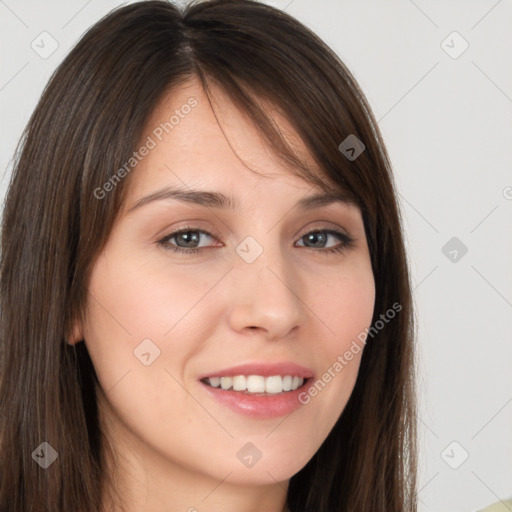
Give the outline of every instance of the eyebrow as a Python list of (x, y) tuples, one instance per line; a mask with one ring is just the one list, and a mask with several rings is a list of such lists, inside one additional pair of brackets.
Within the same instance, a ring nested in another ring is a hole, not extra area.
[[(174, 200), (203, 206), (212, 208), (237, 210), (240, 209), (240, 204), (235, 197), (229, 196), (219, 192), (188, 189), (177, 188), (173, 187), (165, 187), (139, 199), (128, 209), (127, 213), (131, 212), (155, 201), (165, 201)], [(356, 201), (341, 192), (334, 193), (320, 193), (302, 198), (297, 203), (295, 207), (300, 209), (307, 210), (336, 203), (340, 203), (348, 205), (357, 205)]]

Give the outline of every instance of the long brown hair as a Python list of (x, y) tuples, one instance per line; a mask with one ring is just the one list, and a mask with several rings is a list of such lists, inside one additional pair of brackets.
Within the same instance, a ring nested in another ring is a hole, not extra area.
[[(215, 0), (192, 3), (183, 12), (166, 1), (139, 2), (113, 10), (86, 33), (53, 74), (27, 126), (18, 149), (4, 209), (1, 244), (0, 308), (1, 380), (0, 509), (5, 512), (99, 510), (107, 480), (102, 459), (109, 446), (99, 427), (96, 396), (97, 377), (83, 342), (70, 347), (65, 341), (73, 320), (85, 318), (89, 277), (96, 258), (104, 246), (122, 202), (130, 175), (100, 201), (93, 192), (110, 179), (135, 151), (147, 118), (163, 94), (193, 75), (199, 77), (207, 95), (212, 81), (222, 87), (236, 105), (249, 115), (280, 159), (297, 175), (332, 191), (334, 187), (353, 197), (362, 210), (376, 287), (373, 323), (396, 302), (402, 307), (398, 315), (370, 339), (363, 353), (353, 394), (328, 437), (307, 465), (290, 479), (287, 502), (292, 512), (411, 512), (416, 510), (416, 414), (413, 310), (400, 213), (394, 187), (391, 166), (374, 116), (357, 82), (333, 51), (305, 26), (284, 12), (251, 0)], [(324, 174), (311, 172), (278, 130), (262, 102), (283, 114), (296, 130)], [(34, 461), (31, 453), (45, 441), (59, 453), (57, 461), (44, 470)], [(350, 135), (355, 135), (366, 147), (357, 159), (349, 159), (338, 147)]]

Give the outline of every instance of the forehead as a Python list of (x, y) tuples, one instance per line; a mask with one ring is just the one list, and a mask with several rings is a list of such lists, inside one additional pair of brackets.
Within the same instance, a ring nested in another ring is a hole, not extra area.
[[(212, 87), (212, 94), (209, 99), (197, 78), (193, 78), (183, 84), (168, 91), (161, 99), (147, 121), (139, 145), (150, 147), (131, 174), (127, 194), (127, 206), (133, 205), (135, 199), (167, 186), (178, 187), (182, 189), (223, 190), (227, 195), (246, 197), (264, 196), (272, 190), (276, 197), (298, 196), (321, 191), (318, 187), (295, 175), (273, 154), (263, 136), (251, 120), (235, 106), (220, 88)], [(314, 172), (322, 174), (302, 141), (285, 117), (267, 105), (273, 119), (288, 142)]]

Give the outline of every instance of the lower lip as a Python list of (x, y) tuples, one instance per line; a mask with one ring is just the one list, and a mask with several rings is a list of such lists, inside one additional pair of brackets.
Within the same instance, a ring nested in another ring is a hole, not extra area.
[(201, 382), (200, 383), (210, 395), (218, 401), (234, 411), (244, 415), (256, 418), (270, 418), (282, 416), (289, 414), (303, 405), (299, 400), (299, 395), (306, 390), (310, 379), (306, 379), (302, 386), (293, 391), (284, 392), (279, 394), (247, 394), (242, 392), (213, 387)]

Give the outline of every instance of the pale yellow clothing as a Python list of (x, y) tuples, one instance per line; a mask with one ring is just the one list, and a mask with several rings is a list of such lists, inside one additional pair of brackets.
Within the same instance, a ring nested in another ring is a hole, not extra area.
[(509, 500), (503, 500), (495, 503), (477, 512), (512, 512), (512, 499), (507, 499)]
[[(485, 508), (476, 512), (512, 512), (512, 498), (507, 500), (503, 500), (495, 503)], [(284, 512), (290, 512), (287, 504)]]

